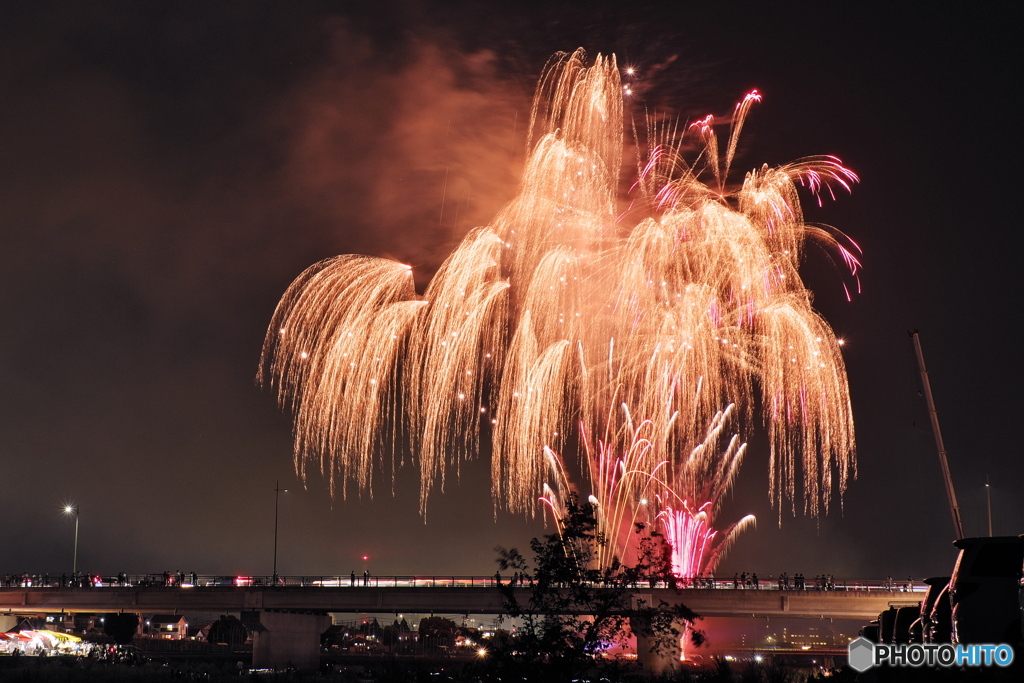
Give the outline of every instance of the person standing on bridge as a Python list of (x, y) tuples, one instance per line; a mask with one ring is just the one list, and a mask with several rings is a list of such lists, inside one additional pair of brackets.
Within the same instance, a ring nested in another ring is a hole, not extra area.
[(352, 570), (350, 577), (350, 586), (354, 587), (355, 585), (356, 576), (355, 575), (354, 570)]

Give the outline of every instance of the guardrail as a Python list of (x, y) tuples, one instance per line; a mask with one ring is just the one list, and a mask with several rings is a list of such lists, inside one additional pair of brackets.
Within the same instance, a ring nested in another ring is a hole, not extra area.
[[(0, 588), (78, 588), (155, 587), (190, 589), (202, 589), (219, 587), (338, 588), (496, 588), (498, 584), (525, 587), (531, 584), (529, 577), (509, 576), (382, 576), (365, 574), (333, 575), (280, 575), (276, 576), (230, 575), (204, 575), (166, 572), (154, 574), (105, 576), (85, 574), (78, 577), (43, 575), (7, 575), (0, 578)], [(755, 582), (751, 579), (683, 578), (671, 582), (652, 580), (636, 583), (632, 587), (668, 588), (670, 583), (681, 589), (805, 591), (848, 591), (924, 592), (928, 586), (922, 582), (911, 581), (847, 579), (807, 580), (799, 588), (790, 577), (788, 584), (777, 578), (760, 579)]]

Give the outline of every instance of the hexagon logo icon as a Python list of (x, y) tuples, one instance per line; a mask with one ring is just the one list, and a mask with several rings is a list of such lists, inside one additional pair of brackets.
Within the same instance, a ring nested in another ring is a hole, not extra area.
[(851, 668), (858, 672), (863, 672), (870, 668), (873, 664), (874, 654), (874, 644), (862, 636), (849, 643), (848, 650), (848, 663)]

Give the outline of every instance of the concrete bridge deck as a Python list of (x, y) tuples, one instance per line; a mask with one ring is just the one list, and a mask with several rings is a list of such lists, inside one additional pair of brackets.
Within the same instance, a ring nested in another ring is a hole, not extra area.
[[(161, 613), (275, 611), (376, 613), (417, 613), (496, 614), (502, 612), (502, 596), (493, 585), (464, 586), (453, 583), (448, 585), (418, 586), (387, 585), (367, 586), (135, 586), (95, 588), (37, 587), (0, 588), (0, 612), (15, 614), (74, 612), (114, 612)], [(870, 620), (893, 604), (905, 605), (919, 601), (921, 594), (916, 591), (866, 590), (768, 590), (721, 588), (688, 588), (677, 590), (665, 588), (635, 588), (632, 594), (650, 603), (681, 603), (703, 616), (777, 616), (845, 618)], [(524, 601), (528, 599), (529, 588), (516, 588)]]

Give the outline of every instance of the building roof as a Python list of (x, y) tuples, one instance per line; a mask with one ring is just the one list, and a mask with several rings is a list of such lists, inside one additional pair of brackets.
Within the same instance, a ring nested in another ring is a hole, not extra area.
[(176, 624), (187, 621), (184, 615), (162, 614), (155, 614), (148, 620), (152, 624)]

